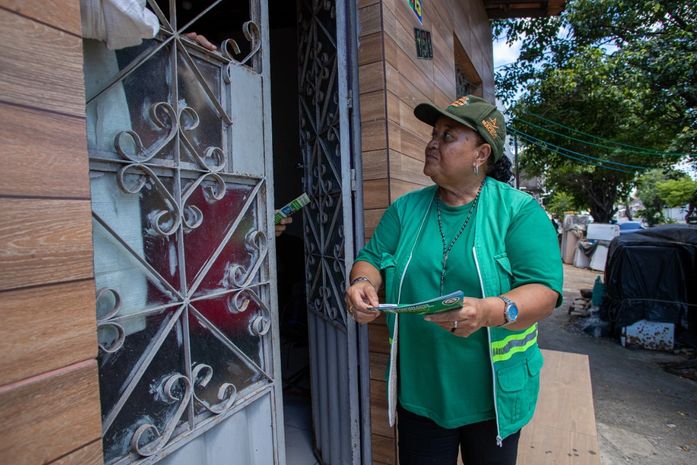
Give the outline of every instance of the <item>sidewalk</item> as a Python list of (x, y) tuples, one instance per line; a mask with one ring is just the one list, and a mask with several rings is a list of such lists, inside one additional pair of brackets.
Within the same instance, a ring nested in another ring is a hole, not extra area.
[(591, 337), (578, 331), (577, 327), (569, 324), (567, 309), (572, 299), (579, 296), (578, 288), (591, 288), (596, 277), (600, 273), (564, 265), (564, 293), (565, 303), (546, 320), (541, 323), (539, 341), (541, 348), (589, 355), (595, 412), (602, 465), (689, 465), (697, 463), (697, 382), (666, 373), (657, 363), (682, 360), (682, 357), (667, 353), (625, 349), (615, 340)]

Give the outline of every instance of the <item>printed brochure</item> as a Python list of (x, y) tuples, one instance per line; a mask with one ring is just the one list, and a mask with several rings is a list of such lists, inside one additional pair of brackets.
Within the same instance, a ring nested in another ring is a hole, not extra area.
[(370, 307), (371, 310), (377, 310), (382, 312), (400, 314), (432, 314), (454, 310), (462, 307), (464, 296), (463, 291), (459, 290), (449, 294), (425, 301), (409, 304), (381, 304), (376, 307)]

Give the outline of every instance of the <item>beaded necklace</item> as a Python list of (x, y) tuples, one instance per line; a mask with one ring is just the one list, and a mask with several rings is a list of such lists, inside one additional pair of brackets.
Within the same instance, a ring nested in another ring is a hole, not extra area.
[(443, 295), (444, 286), (444, 282), (448, 257), (454, 245), (464, 231), (471, 218), (473, 211), (477, 208), (478, 201), (484, 182), (483, 181), (479, 188), (475, 197), (469, 209), (468, 214), (464, 222), (455, 236), (447, 246), (442, 224), (440, 204), (440, 200), (436, 192), (436, 205), (438, 225), (443, 247), (442, 268), (440, 279), (440, 295)]

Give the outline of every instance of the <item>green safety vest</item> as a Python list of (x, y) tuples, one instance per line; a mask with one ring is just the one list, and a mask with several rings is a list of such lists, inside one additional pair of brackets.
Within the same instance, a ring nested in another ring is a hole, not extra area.
[[(543, 361), (537, 342), (537, 323), (524, 330), (516, 331), (498, 327), (487, 328), (489, 343), (497, 427), (497, 443), (521, 429), (533, 417), (539, 390), (539, 376)], [(535, 201), (532, 197), (488, 177), (480, 194), (478, 210), (475, 219), (474, 258), (480, 282), (483, 297), (496, 296), (511, 290), (513, 273), (505, 249), (505, 239), (509, 224), (518, 209), (527, 202)], [(407, 269), (423, 223), (435, 195), (436, 186), (431, 186), (409, 194), (409, 211), (405, 211), (401, 227), (400, 242), (394, 255), (390, 257), (388, 266), (381, 266), (385, 282), (386, 302), (399, 303), (401, 283)], [(397, 400), (396, 383), (397, 372), (396, 365), (398, 341), (398, 316), (387, 313), (387, 323), (390, 336), (391, 355), (388, 370), (388, 409), (390, 424), (394, 424), (394, 412)], [(558, 270), (550, 270), (551, 273), (562, 273), (560, 261)]]

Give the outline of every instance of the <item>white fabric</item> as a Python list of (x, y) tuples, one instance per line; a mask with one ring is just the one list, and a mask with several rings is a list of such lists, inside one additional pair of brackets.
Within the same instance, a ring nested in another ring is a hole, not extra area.
[(81, 9), (82, 31), (83, 37), (89, 39), (95, 39), (106, 43), (107, 47), (112, 50), (133, 46), (141, 44), (143, 39), (153, 38), (159, 30), (159, 21), (155, 14), (145, 8), (145, 0), (80, 0)]

